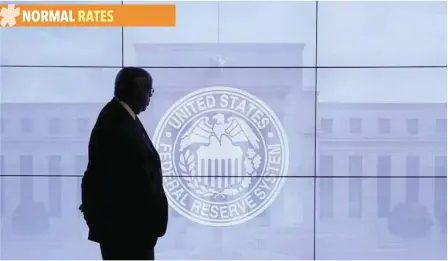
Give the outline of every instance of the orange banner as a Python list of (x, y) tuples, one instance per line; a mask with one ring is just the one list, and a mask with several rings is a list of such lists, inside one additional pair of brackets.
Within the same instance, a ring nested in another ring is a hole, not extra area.
[(98, 4), (94, 5), (84, 4), (11, 4), (7, 5), (0, 5), (0, 26), (5, 27), (119, 27), (123, 26), (128, 27), (172, 27), (176, 25), (176, 9), (175, 5), (163, 4), (141, 5), (133, 4), (120, 5), (118, 4), (114, 5)]

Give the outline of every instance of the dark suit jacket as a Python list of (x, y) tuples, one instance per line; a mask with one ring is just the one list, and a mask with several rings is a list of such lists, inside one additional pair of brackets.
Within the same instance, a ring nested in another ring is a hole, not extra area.
[(159, 156), (146, 133), (138, 119), (134, 120), (130, 114), (117, 100), (113, 98), (101, 111), (91, 134), (89, 145), (89, 159), (87, 168), (82, 181), (82, 202), (81, 209), (89, 229), (89, 240), (102, 243), (111, 240), (143, 240), (155, 243), (158, 237), (162, 237), (166, 231), (168, 219), (168, 203), (163, 189), (161, 168)]

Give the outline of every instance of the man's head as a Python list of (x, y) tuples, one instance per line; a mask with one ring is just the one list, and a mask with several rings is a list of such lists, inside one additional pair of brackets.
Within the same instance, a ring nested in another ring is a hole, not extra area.
[(151, 75), (143, 69), (135, 67), (123, 67), (117, 75), (115, 81), (115, 86), (114, 95), (119, 99), (128, 104), (135, 113), (138, 114), (146, 109), (149, 104), (152, 93), (153, 95), (152, 79)]

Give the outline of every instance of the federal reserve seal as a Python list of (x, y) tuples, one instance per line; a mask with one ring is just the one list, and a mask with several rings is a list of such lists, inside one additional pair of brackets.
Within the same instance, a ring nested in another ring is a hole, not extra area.
[(272, 110), (262, 101), (253, 95), (238, 89), (227, 87), (211, 87), (198, 90), (189, 94), (171, 106), (162, 118), (155, 130), (154, 143), (160, 155), (164, 178), (164, 186), (168, 200), (173, 209), (194, 222), (214, 226), (227, 226), (242, 223), (255, 217), (268, 208), (281, 190), (284, 180), (282, 176), (287, 175), (289, 152), (286, 136), (280, 121)]

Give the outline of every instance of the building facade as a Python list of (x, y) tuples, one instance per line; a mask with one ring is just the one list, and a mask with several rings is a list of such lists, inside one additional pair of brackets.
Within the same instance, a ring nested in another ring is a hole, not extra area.
[[(161, 244), (169, 259), (176, 258), (172, 248), (190, 248), (192, 257), (201, 258), (197, 245), (212, 249), (218, 245), (225, 245), (232, 250), (244, 243), (250, 249), (274, 248), (282, 254), (278, 256), (271, 253), (270, 258), (312, 258), (313, 241), (316, 236), (316, 252), (321, 247), (329, 253), (328, 246), (341, 239), (342, 234), (365, 239), (363, 251), (372, 251), (371, 256), (387, 256), (366, 238), (376, 238), (380, 242), (388, 242), (393, 237), (387, 229), (387, 220), (394, 207), (400, 203), (424, 205), (434, 225), (428, 238), (439, 239), (439, 235), (446, 235), (446, 222), (444, 227), (436, 220), (446, 220), (446, 124), (446, 103), (335, 103), (320, 101), (316, 90), (303, 83), (304, 68), (300, 68), (301, 58), (285, 54), (302, 53), (303, 45), (288, 45), (283, 48), (266, 45), (259, 47), (265, 51), (266, 56), (259, 56), (260, 50), (252, 46), (240, 47), (233, 45), (216, 48), (204, 45), (164, 46), (136, 45), (140, 59), (161, 59), (160, 64), (173, 64), (169, 55), (163, 55), (179, 48), (186, 53), (191, 49), (203, 56), (190, 55), (184, 59), (210, 59), (210, 68), (151, 68), (155, 81), (156, 91), (152, 107), (140, 117), (150, 136), (154, 133), (156, 123), (170, 106), (184, 95), (202, 87), (215, 86), (229, 86), (247, 91), (266, 103), (278, 116), (288, 136), (291, 157), (288, 176), (283, 189), (271, 207), (254, 220), (241, 225), (252, 232), (241, 235), (240, 227), (208, 228), (194, 224), (170, 209), (170, 230), (182, 236)], [(96, 103), (2, 103), (1, 112), (0, 195), (2, 244), (16, 250), (19, 243), (30, 239), (41, 242), (60, 242), (76, 239), (76, 245), (85, 240), (86, 227), (77, 208), (80, 203), (80, 182), (87, 163), (87, 149), (90, 132), (105, 101)], [(285, 64), (291, 64), (291, 68), (226, 68), (242, 64), (237, 60), (256, 59), (262, 65), (278, 60)], [(42, 258), (49, 258), (53, 250), (40, 247), (37, 251)], [(60, 249), (72, 257), (78, 255), (76, 246)], [(6, 254), (7, 259), (18, 257), (26, 259), (21, 251)], [(291, 241), (302, 242), (298, 248), (286, 247)], [(372, 227), (376, 227), (381, 235), (372, 236)], [(265, 238), (278, 238), (277, 242), (271, 242)], [(344, 250), (352, 244), (347, 241)], [(227, 257), (241, 256), (232, 253)], [(427, 253), (435, 251), (425, 248)], [(313, 231), (314, 221), (317, 225)]]

